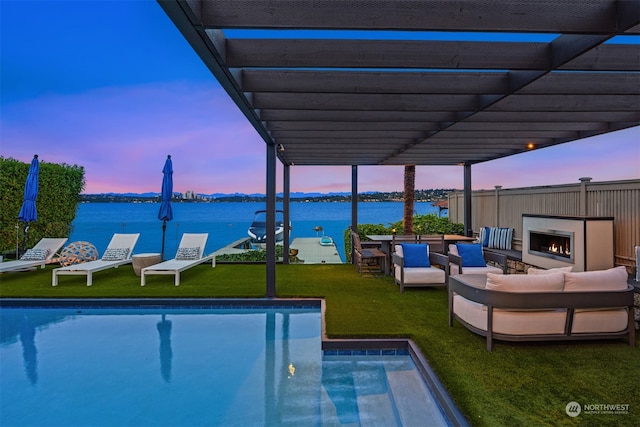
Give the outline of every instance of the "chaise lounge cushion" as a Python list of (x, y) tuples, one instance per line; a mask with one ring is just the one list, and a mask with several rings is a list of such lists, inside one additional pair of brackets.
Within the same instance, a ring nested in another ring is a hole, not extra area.
[(545, 292), (562, 291), (564, 284), (564, 274), (559, 272), (545, 275), (525, 275), (519, 274), (507, 275), (487, 273), (486, 289), (499, 291), (520, 292)]

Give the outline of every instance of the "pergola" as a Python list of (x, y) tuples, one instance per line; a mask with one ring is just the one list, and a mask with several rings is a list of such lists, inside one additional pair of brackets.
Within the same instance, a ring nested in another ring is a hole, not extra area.
[[(459, 165), (464, 168), (466, 232), (471, 222), (470, 165), (640, 125), (640, 44), (627, 42), (623, 36), (640, 35), (640, 0), (503, 0), (219, 0), (162, 0), (158, 2), (266, 143), (268, 225), (275, 220), (275, 158), (284, 164), (285, 204), (288, 200), (289, 166), (344, 165), (352, 166), (352, 192), (357, 196), (357, 166), (363, 165)], [(267, 296), (275, 296), (275, 242), (267, 247)], [(357, 225), (357, 211), (354, 207), (352, 226)]]

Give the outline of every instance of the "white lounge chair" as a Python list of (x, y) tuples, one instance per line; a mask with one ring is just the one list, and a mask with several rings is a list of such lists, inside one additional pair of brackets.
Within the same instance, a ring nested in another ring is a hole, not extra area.
[(20, 260), (9, 261), (0, 263), (0, 272), (19, 271), (34, 268), (40, 266), (43, 270), (46, 264), (51, 262), (56, 253), (57, 253), (67, 240), (67, 238), (42, 238), (35, 246), (27, 251)]
[(92, 281), (93, 273), (103, 270), (118, 267), (132, 262), (132, 253), (140, 234), (121, 234), (115, 233), (111, 240), (101, 259), (54, 269), (52, 279), (52, 286), (58, 286), (58, 275), (87, 275), (87, 286), (92, 286)]
[(185, 270), (211, 260), (212, 267), (215, 267), (215, 256), (213, 253), (203, 257), (205, 247), (208, 237), (208, 233), (194, 234), (188, 233), (184, 233), (174, 259), (169, 260), (141, 269), (141, 286), (146, 286), (146, 275), (175, 275), (174, 285), (180, 286), (180, 273)]

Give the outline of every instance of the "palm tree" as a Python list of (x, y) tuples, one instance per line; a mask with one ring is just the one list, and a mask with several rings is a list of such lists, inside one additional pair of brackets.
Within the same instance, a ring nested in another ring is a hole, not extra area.
[(415, 185), (415, 165), (405, 165), (404, 170), (404, 194), (403, 198), (404, 202), (403, 225), (403, 234), (413, 234), (413, 219), (414, 207)]

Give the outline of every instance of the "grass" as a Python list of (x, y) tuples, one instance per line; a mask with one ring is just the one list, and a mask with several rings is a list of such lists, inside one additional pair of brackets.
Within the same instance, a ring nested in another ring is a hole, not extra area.
[[(333, 338), (366, 337), (410, 337), (416, 342), (460, 409), (473, 426), (550, 426), (567, 425), (601, 426), (605, 425), (636, 426), (640, 417), (640, 351), (621, 340), (554, 343), (512, 343), (496, 342), (493, 353), (486, 352), (485, 339), (470, 332), (459, 324), (449, 327), (447, 321), (447, 295), (444, 289), (408, 289), (402, 295), (390, 277), (361, 278), (351, 265), (278, 265), (277, 270), (277, 297), (322, 297), (327, 301), (326, 323), (328, 335)], [(218, 264), (215, 269), (203, 264), (183, 273), (181, 286), (175, 288), (172, 276), (150, 276), (144, 288), (129, 266), (96, 273), (93, 287), (86, 287), (86, 279), (81, 276), (62, 276), (58, 287), (51, 287), (51, 267), (27, 273), (7, 273), (0, 275), (0, 297), (81, 298), (142, 297), (147, 298), (226, 297), (263, 297), (265, 293), (265, 265)], [(574, 419), (566, 416), (565, 407), (571, 400), (583, 404), (629, 404), (629, 414), (582, 414)]]

